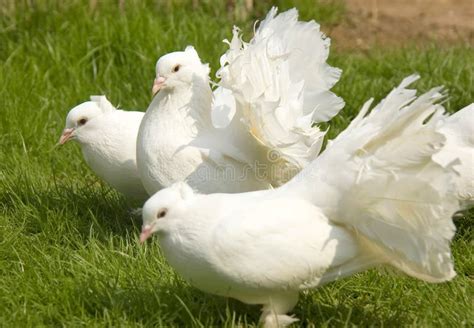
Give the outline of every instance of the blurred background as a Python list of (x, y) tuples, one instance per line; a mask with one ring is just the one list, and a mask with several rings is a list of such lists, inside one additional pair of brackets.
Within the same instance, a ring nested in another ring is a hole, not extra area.
[(74, 7), (81, 6), (88, 10), (89, 14), (98, 15), (102, 12), (111, 10), (123, 15), (140, 8), (159, 14), (168, 14), (174, 10), (189, 9), (198, 14), (206, 14), (217, 17), (222, 16), (240, 22), (250, 19), (261, 18), (271, 6), (275, 5), (282, 9), (294, 6), (301, 10), (307, 18), (316, 18), (325, 24), (323, 29), (333, 38), (338, 49), (366, 49), (376, 45), (393, 45), (410, 40), (420, 41), (463, 42), (472, 44), (474, 36), (474, 2), (470, 0), (298, 0), (294, 1), (282, 0), (272, 1), (264, 0), (160, 0), (39, 0), (1, 0), (0, 4), (2, 13), (10, 16), (31, 11), (42, 12), (68, 12)]

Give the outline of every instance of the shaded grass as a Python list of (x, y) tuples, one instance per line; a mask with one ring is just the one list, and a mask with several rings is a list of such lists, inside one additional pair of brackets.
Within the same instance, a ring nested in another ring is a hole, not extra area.
[[(38, 6), (35, 11), (20, 11), (0, 17), (0, 147), (0, 273), (3, 279), (0, 287), (0, 325), (5, 326), (231, 326), (237, 324), (255, 326), (260, 309), (229, 300), (204, 294), (182, 281), (166, 264), (155, 240), (143, 247), (138, 244), (140, 219), (132, 217), (123, 198), (100, 182), (85, 166), (76, 147), (69, 145), (60, 149), (55, 147), (68, 110), (91, 94), (106, 93), (113, 102), (125, 108), (145, 109), (150, 101), (149, 91), (154, 74), (154, 63), (161, 54), (194, 44), (204, 61), (210, 61), (214, 73), (225, 47), (220, 41), (230, 35), (233, 20), (227, 15), (219, 15), (211, 5), (192, 12), (185, 6), (154, 8), (151, 2), (142, 2), (122, 13), (114, 6), (104, 6), (94, 13), (74, 1), (64, 7)], [(305, 323), (313, 323), (317, 326), (470, 326), (474, 321), (472, 305), (474, 267), (473, 214), (466, 213), (455, 221), (459, 229), (453, 244), (458, 277), (447, 284), (431, 285), (392, 273), (372, 270), (303, 295), (294, 313)], [(369, 96), (379, 100), (404, 77), (416, 71), (423, 77), (416, 85), (421, 92), (442, 83), (451, 91), (445, 105), (452, 112), (473, 101), (474, 52), (468, 47), (438, 48), (434, 47), (419, 48), (413, 47), (389, 51), (377, 50), (370, 53), (341, 53), (331, 55), (330, 62), (345, 71), (335, 90), (348, 103), (342, 114), (332, 121), (329, 134), (333, 137), (344, 128)], [(327, 24), (341, 15), (342, 7), (327, 6), (317, 11), (302, 0), (305, 18), (314, 17)], [(242, 23), (246, 30), (251, 30), (251, 20)]]

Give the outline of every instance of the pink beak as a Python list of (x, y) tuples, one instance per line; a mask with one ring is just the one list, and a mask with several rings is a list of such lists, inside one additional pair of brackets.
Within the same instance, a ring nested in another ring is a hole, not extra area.
[(143, 244), (152, 234), (152, 229), (153, 227), (149, 225), (143, 227), (140, 236), (140, 243)]
[(160, 90), (163, 86), (166, 80), (164, 77), (158, 76), (157, 76), (154, 81), (152, 89), (152, 96), (155, 96)]
[(74, 128), (66, 128), (68, 129), (64, 129), (61, 136), (59, 140), (59, 144), (63, 145), (65, 143), (70, 140), (74, 131)]

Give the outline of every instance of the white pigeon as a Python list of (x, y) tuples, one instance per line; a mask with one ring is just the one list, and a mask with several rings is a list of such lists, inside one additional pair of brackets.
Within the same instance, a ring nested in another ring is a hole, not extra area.
[(296, 8), (278, 15), (274, 7), (258, 28), (252, 40), (248, 43), (243, 42), (236, 27), (228, 51), (221, 57), (220, 86), (213, 93), (209, 84), (209, 68), (207, 64), (203, 64), (194, 48), (189, 46), (182, 52), (175, 52), (161, 57), (157, 63), (153, 93), (157, 93), (149, 107), (141, 124), (137, 144), (137, 159), (139, 171), (144, 185), (150, 194), (177, 181), (185, 180), (194, 188), (202, 193), (225, 192), (232, 193), (264, 189), (281, 185), (293, 177), (319, 154), (325, 133), (312, 124), (330, 120), (343, 107), (344, 102), (329, 90), (339, 80), (341, 70), (330, 67), (326, 62), (329, 52), (330, 39), (324, 37), (315, 21), (299, 22)]
[(109, 102), (105, 96), (91, 96), (91, 101), (82, 103), (70, 110), (66, 119), (66, 125), (58, 143), (63, 144), (70, 140), (76, 141), (80, 144), (85, 161), (94, 172), (114, 188), (129, 198), (143, 201), (147, 199), (148, 195), (141, 182), (137, 168), (136, 159), (136, 142), (139, 126), (144, 114), (143, 112), (118, 110)]
[[(288, 183), (279, 188), (238, 194), (197, 194), (183, 181), (155, 194), (144, 204), (141, 243), (153, 233), (157, 233), (164, 254), (170, 264), (190, 283), (203, 291), (240, 300), (245, 303), (263, 305), (261, 320), (265, 327), (284, 326), (298, 320), (286, 314), (297, 304), (299, 291), (319, 286), (329, 282), (375, 266), (392, 266), (413, 277), (429, 282), (441, 282), (451, 280), (455, 275), (450, 247), (450, 243), (455, 231), (451, 216), (462, 207), (453, 192), (458, 174), (454, 169), (459, 159), (453, 156), (453, 162), (442, 165), (433, 160), (433, 155), (452, 146), (437, 129), (439, 124), (445, 120), (444, 108), (436, 102), (443, 98), (440, 88), (436, 88), (416, 98), (416, 91), (406, 87), (418, 77), (410, 75), (368, 114), (371, 101), (366, 103), (347, 129), (331, 142), (321, 155)], [(458, 134), (464, 135), (463, 126), (458, 125)]]

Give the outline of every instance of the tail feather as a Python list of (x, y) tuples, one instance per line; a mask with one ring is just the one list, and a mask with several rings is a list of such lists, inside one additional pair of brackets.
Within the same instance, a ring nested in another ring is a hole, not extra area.
[(327, 121), (337, 114), (344, 105), (344, 101), (329, 90), (339, 79), (341, 70), (329, 66), (326, 62), (329, 52), (330, 39), (324, 37), (316, 22), (298, 22), (298, 12), (294, 9), (277, 15), (277, 9), (273, 8), (258, 28), (253, 39), (248, 43), (242, 41), (239, 29), (234, 28), (233, 37), (229, 45), (229, 49), (221, 58), (221, 68), (218, 73), (221, 87), (231, 90), (236, 101), (238, 111), (240, 111), (242, 120), (256, 140), (270, 151), (278, 151), (283, 170), (298, 172), (317, 156), (320, 151), (325, 133), (314, 127), (313, 123)]
[(435, 88), (416, 98), (416, 90), (406, 88), (419, 77), (415, 75), (407, 78), (369, 113), (370, 102), (366, 103), (359, 114), (344, 132), (340, 134), (312, 164), (296, 178), (292, 184), (304, 184), (308, 192), (310, 182), (314, 185), (315, 179), (308, 179), (308, 171), (317, 181), (321, 192), (315, 193), (312, 200), (325, 211), (330, 219), (351, 229), (363, 239), (368, 241), (370, 252), (379, 256), (383, 262), (388, 263), (414, 277), (431, 282), (447, 281), (455, 276), (450, 249), (450, 243), (455, 231), (451, 216), (461, 208), (454, 192), (458, 175), (452, 164), (441, 166), (434, 160), (434, 156), (446, 147), (447, 139), (437, 128), (446, 118), (443, 107), (438, 104), (444, 97), (442, 88)]

